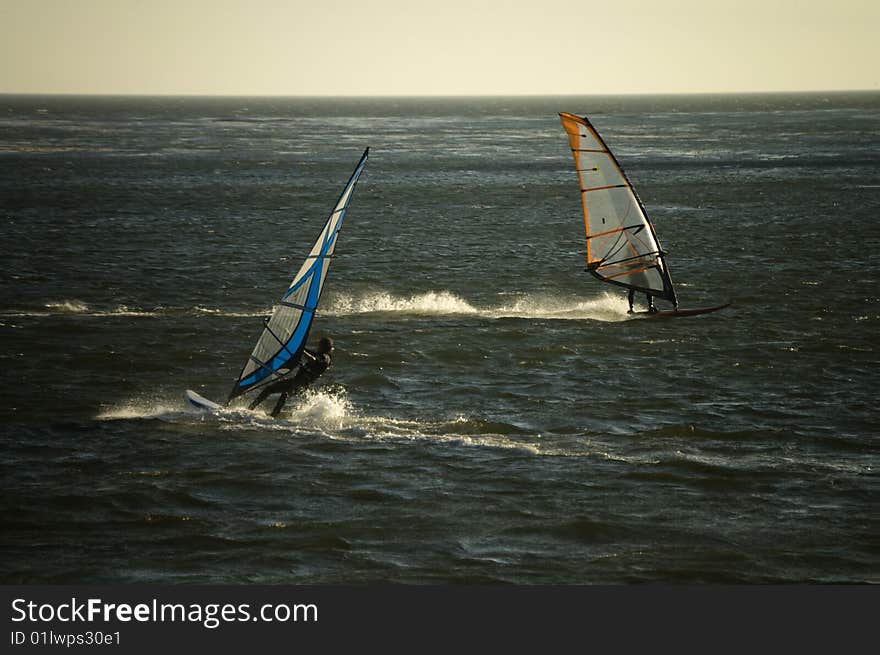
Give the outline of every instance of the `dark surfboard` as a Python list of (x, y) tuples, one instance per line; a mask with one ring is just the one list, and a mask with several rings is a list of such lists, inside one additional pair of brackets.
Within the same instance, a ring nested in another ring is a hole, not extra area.
[(652, 313), (645, 310), (634, 312), (633, 315), (640, 318), (669, 318), (693, 316), (705, 314), (717, 311), (729, 307), (732, 303), (727, 303), (715, 306), (670, 310), (661, 310)]

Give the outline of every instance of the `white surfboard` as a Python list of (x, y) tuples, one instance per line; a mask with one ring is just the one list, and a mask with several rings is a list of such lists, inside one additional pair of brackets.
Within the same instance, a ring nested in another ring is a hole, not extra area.
[(185, 393), (186, 400), (189, 404), (197, 409), (211, 411), (222, 409), (222, 406), (208, 399), (193, 391), (188, 389)]

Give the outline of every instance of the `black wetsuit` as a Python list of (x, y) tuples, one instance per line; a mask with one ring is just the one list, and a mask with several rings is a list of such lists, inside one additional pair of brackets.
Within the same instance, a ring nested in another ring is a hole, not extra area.
[[(646, 292), (646, 296), (647, 308), (648, 312), (656, 314), (657, 310), (653, 302), (653, 296), (649, 293)], [(633, 306), (635, 293), (635, 289), (630, 288), (628, 293), (629, 313), (633, 313)]]
[(304, 349), (300, 368), (295, 374), (280, 380), (263, 388), (255, 400), (250, 404), (249, 409), (254, 409), (270, 395), (274, 393), (281, 393), (270, 415), (276, 417), (280, 412), (290, 395), (301, 392), (316, 380), (331, 364), (330, 354), (313, 352)]

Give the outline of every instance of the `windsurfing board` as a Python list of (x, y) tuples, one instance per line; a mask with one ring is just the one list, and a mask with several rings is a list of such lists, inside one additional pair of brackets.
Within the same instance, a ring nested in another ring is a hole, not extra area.
[(187, 389), (185, 393), (186, 400), (189, 404), (197, 409), (209, 411), (214, 411), (222, 409), (222, 406), (210, 400), (191, 390)]
[(725, 308), (731, 305), (731, 303), (727, 303), (715, 306), (670, 310), (660, 310), (656, 312), (643, 311), (633, 312), (638, 318), (669, 318), (693, 316), (705, 314), (717, 311)]

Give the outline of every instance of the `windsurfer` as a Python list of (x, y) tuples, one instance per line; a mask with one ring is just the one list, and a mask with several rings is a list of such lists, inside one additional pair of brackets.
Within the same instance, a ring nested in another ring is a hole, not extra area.
[[(649, 293), (646, 293), (647, 311), (650, 313), (655, 313), (658, 311), (654, 304), (653, 299), (653, 295)], [(635, 292), (635, 288), (630, 288), (628, 294), (628, 298), (629, 308), (628, 313), (632, 313), (634, 312), (633, 308)]]
[(249, 405), (249, 409), (253, 410), (271, 394), (281, 393), (271, 413), (271, 417), (277, 417), (290, 395), (302, 392), (310, 385), (330, 366), (333, 343), (331, 337), (324, 337), (319, 341), (317, 351), (312, 351), (308, 349), (303, 350), (300, 366), (296, 373), (288, 378), (284, 378), (263, 388), (255, 400)]

